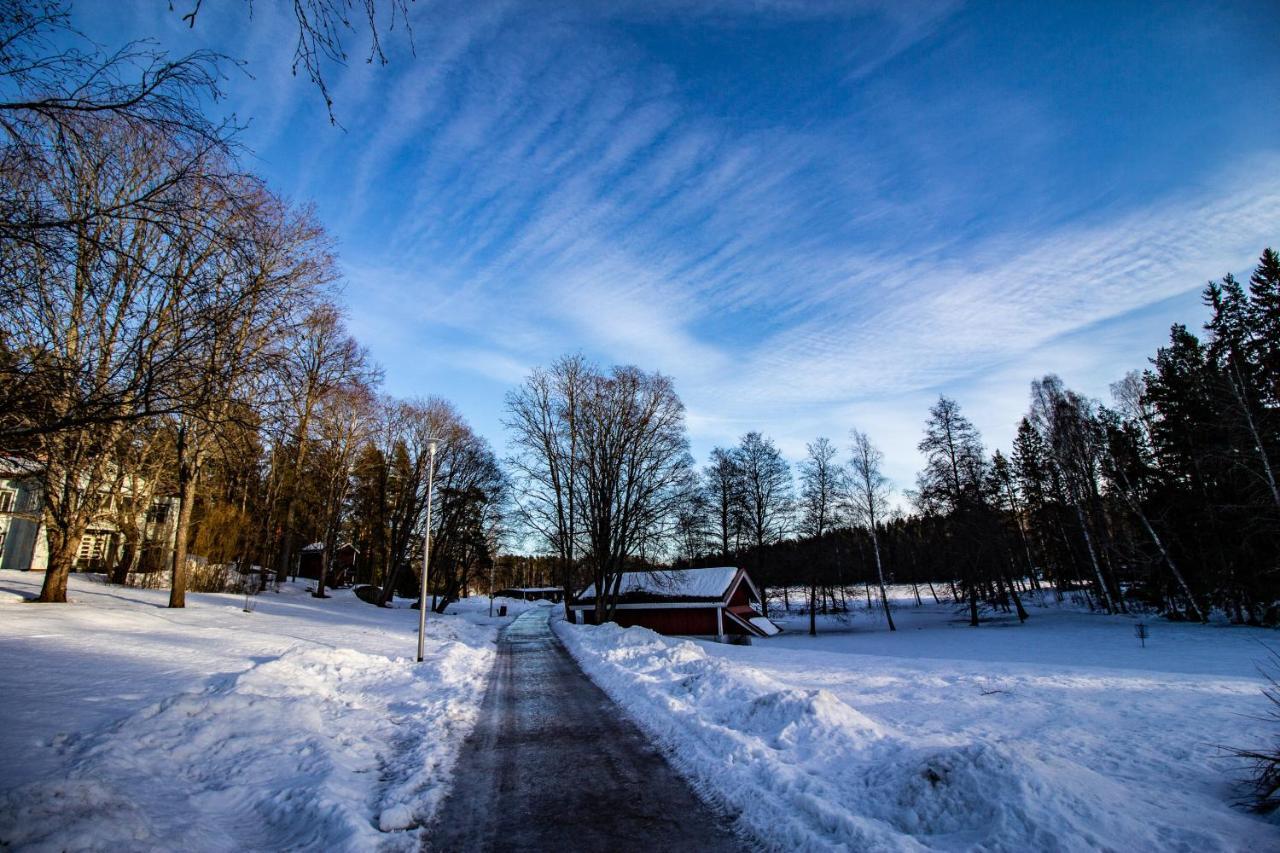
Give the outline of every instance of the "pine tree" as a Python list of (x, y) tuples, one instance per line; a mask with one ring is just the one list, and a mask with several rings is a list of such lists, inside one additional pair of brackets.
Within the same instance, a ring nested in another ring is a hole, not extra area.
[(1249, 288), (1251, 297), (1250, 316), (1255, 335), (1254, 345), (1256, 362), (1261, 366), (1268, 403), (1274, 407), (1280, 405), (1280, 254), (1268, 247), (1263, 251), (1258, 264), (1250, 279)]

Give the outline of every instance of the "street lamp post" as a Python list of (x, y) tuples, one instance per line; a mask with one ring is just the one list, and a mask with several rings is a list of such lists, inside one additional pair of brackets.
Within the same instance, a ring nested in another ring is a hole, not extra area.
[(422, 662), (424, 658), (424, 652), (426, 617), (428, 605), (427, 599), (431, 534), (434, 462), (439, 439), (428, 439), (429, 459), (429, 469), (426, 524), (424, 539), (424, 559), (419, 606), (419, 623), (417, 661)]

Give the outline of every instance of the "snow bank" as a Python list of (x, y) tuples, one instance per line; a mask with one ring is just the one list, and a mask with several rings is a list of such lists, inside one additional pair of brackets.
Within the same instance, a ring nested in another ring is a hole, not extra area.
[[(172, 849), (229, 850), (264, 848), (364, 847), (387, 840), (381, 833), (416, 826), (433, 813), (460, 742), (476, 721), (478, 678), (491, 661), (491, 652), (449, 642), (425, 665), (348, 650), (295, 649), (203, 692), (180, 694), (143, 710), (112, 728), (62, 745), (75, 757), (66, 781), (40, 783), (10, 793), (0, 812), (8, 843), (33, 849), (113, 849), (160, 846)], [(167, 791), (162, 808), (141, 807), (135, 797), (160, 785)]]
[[(418, 849), (422, 831), (442, 800), (460, 746), (474, 725), (494, 656), (496, 627), (510, 621), (486, 618), (487, 601), (460, 603), (461, 616), (430, 617), (426, 659), (421, 665), (397, 651), (412, 654), (417, 613), (371, 607), (346, 593), (321, 602), (300, 589), (262, 596), (257, 613), (243, 614), (238, 596), (194, 595), (191, 608), (177, 612), (150, 607), (152, 593), (89, 585), (76, 578), (77, 591), (97, 607), (15, 605), (5, 613), (29, 632), (1, 632), (6, 676), (30, 674), (26, 702), (46, 702), (45, 721), (25, 722), (39, 741), (5, 738), (6, 763), (35, 780), (0, 791), (0, 845), (36, 850)], [(103, 723), (103, 705), (115, 701), (132, 704), (134, 710)], [(191, 670), (241, 664), (245, 668), (195, 680)], [(82, 644), (92, 624), (103, 647)], [(47, 686), (37, 676), (43, 670), (55, 674)], [(172, 669), (185, 687), (174, 691)], [(30, 669), (9, 671), (25, 660)]]
[(1143, 802), (1124, 782), (1062, 758), (1043, 756), (1034, 744), (968, 736), (911, 737), (856, 710), (825, 689), (801, 689), (785, 685), (757, 669), (711, 655), (698, 644), (663, 637), (646, 629), (558, 624), (557, 632), (588, 674), (670, 752), (673, 761), (704, 795), (736, 816), (741, 829), (777, 850), (932, 850), (1221, 849), (1233, 846), (1218, 820), (1205, 827), (1195, 814), (1167, 813), (1162, 802)]

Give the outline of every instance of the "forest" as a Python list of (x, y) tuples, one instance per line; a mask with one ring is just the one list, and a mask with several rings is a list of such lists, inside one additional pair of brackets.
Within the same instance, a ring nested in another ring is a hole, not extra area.
[[(1109, 613), (1151, 608), (1174, 620), (1206, 620), (1216, 612), (1237, 623), (1280, 623), (1280, 494), (1273, 465), (1280, 443), (1280, 256), (1267, 248), (1246, 282), (1228, 274), (1204, 287), (1207, 320), (1174, 327), (1147, 367), (1120, 378), (1106, 403), (1080, 395), (1052, 375), (1035, 379), (1011, 448), (989, 449), (957, 401), (942, 395), (926, 415), (918, 447), (927, 463), (912, 486), (893, 495), (874, 439), (850, 424), (848, 435), (814, 438), (802, 459), (786, 460), (764, 425), (694, 461), (676, 377), (630, 365), (603, 366), (576, 352), (532, 371), (507, 397), (499, 451), (446, 399), (397, 399), (381, 392), (382, 370), (346, 325), (342, 276), (332, 240), (311, 210), (281, 197), (248, 167), (233, 123), (210, 120), (202, 106), (219, 95), (223, 59), (200, 51), (175, 60), (136, 44), (117, 52), (61, 47), (69, 33), (66, 13), (55, 4), (9, 15), (0, 52), (3, 209), (0, 227), (0, 453), (28, 469), (42, 500), (5, 511), (43, 524), (50, 552), (41, 601), (63, 602), (80, 541), (92, 523), (113, 517), (124, 547), (106, 570), (111, 583), (166, 583), (172, 607), (183, 607), (186, 589), (221, 586), (208, 567), (267, 567), (278, 579), (293, 572), (304, 545), (355, 545), (355, 581), (375, 587), (374, 601), (415, 594), (431, 497), (431, 590), (437, 610), (463, 595), (513, 583), (557, 583), (571, 594), (591, 581), (607, 591), (632, 567), (738, 564), (811, 614), (845, 611), (863, 598), (893, 626), (886, 585), (910, 584), (917, 598), (954, 601), (976, 626), (992, 610), (1028, 618), (1026, 596), (1068, 598)], [(159, 495), (176, 501), (174, 547), (157, 561), (133, 519)]]

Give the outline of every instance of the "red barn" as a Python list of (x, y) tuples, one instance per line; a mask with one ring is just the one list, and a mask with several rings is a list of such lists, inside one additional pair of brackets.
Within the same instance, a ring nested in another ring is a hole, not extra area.
[[(727, 635), (768, 637), (781, 630), (759, 612), (760, 593), (746, 572), (736, 567), (710, 568), (624, 573), (621, 578), (613, 620), (622, 627), (643, 626), (663, 634), (701, 636), (723, 638)], [(592, 583), (570, 607), (586, 624), (595, 624), (596, 590)]]

